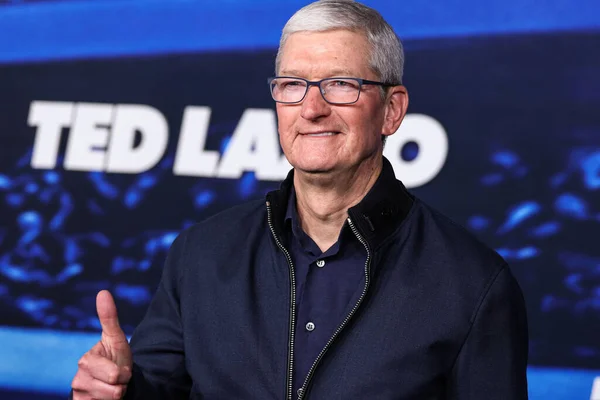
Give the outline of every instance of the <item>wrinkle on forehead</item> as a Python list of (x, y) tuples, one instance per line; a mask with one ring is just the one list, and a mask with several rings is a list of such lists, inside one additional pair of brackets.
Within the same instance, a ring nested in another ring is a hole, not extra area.
[[(283, 48), (280, 69), (277, 75), (286, 76), (296, 76), (311, 79), (321, 79), (326, 77), (343, 76), (370, 78), (377, 78), (370, 67), (368, 57), (370, 46), (366, 38), (362, 33), (345, 30), (336, 30), (321, 32), (297, 32), (289, 36)], [(370, 76), (365, 76), (366, 72)]]
[[(351, 77), (353, 73), (352, 71), (346, 68), (336, 68), (328, 71), (332, 76), (339, 77)], [(293, 76), (297, 77), (301, 75), (306, 72), (301, 70), (291, 68), (293, 69), (282, 69), (280, 72), (281, 76)]]

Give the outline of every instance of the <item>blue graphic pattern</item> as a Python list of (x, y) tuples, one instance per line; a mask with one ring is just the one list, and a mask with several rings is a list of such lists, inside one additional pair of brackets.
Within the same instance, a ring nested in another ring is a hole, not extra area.
[[(1, 399), (43, 398), (43, 392), (64, 395), (76, 367), (75, 360), (95, 342), (100, 328), (95, 312), (95, 293), (109, 288), (117, 299), (124, 329), (129, 335), (142, 316), (155, 289), (168, 248), (180, 230), (227, 207), (262, 195), (278, 185), (273, 182), (261, 182), (249, 171), (238, 181), (173, 177), (173, 148), (154, 169), (136, 176), (62, 171), (62, 155), (53, 171), (31, 170), (30, 131), (23, 131), (27, 114), (13, 105), (40, 99), (113, 103), (142, 101), (134, 93), (147, 93), (146, 82), (175, 88), (150, 99), (173, 120), (174, 104), (210, 104), (215, 111), (228, 110), (228, 116), (211, 119), (206, 148), (225, 151), (244, 104), (218, 98), (195, 82), (212, 82), (212, 70), (235, 76), (242, 64), (263, 73), (262, 59), (267, 60), (269, 72), (281, 27), (292, 12), (307, 1), (237, 0), (211, 4), (185, 1), (8, 0), (0, 3), (0, 57), (3, 93), (15, 94), (5, 105), (8, 118), (4, 129), (13, 147), (0, 147), (0, 306), (4, 326), (0, 330), (0, 385), (24, 392), (0, 392)], [(530, 324), (532, 365), (566, 368), (530, 367), (531, 399), (587, 399), (593, 377), (600, 374), (600, 272), (600, 139), (598, 62), (600, 1), (584, 0), (573, 7), (570, 0), (520, 1), (463, 2), (443, 1), (405, 3), (376, 0), (365, 2), (381, 11), (404, 38), (408, 56), (406, 84), (415, 89), (415, 111), (434, 115), (448, 128), (451, 156), (439, 179), (413, 191), (444, 211), (494, 248), (510, 263), (526, 295)], [(111, 90), (115, 76), (106, 77), (107, 64), (68, 64), (65, 59), (125, 57), (117, 68), (120, 90)], [(455, 117), (456, 109), (470, 109), (475, 91), (484, 105), (473, 115)], [(263, 107), (271, 98), (248, 83), (253, 105)], [(408, 162), (418, 156), (419, 148), (413, 141), (402, 148), (401, 157)], [(136, 64), (133, 55), (163, 55), (147, 63)], [(486, 35), (522, 34), (494, 43)], [(9, 64), (40, 60), (51, 61), (35, 70), (35, 64)], [(157, 32), (167, 12), (174, 22)], [(205, 58), (189, 59), (185, 55), (214, 51)], [(70, 35), (74, 23), (86, 34)], [(421, 94), (436, 93), (425, 106)], [(32, 76), (58, 77), (41, 83)], [(581, 35), (570, 39), (564, 31), (579, 31)], [(534, 60), (541, 54), (547, 60), (544, 66)], [(139, 75), (141, 84), (126, 86)], [(507, 59), (517, 60), (517, 68), (503, 61)], [(518, 107), (534, 115), (529, 121)], [(270, 24), (248, 24), (260, 18)], [(550, 33), (536, 40), (534, 32)], [(457, 126), (460, 119), (470, 119), (468, 124)], [(233, 26), (223, 33), (223, 21)], [(491, 120), (503, 110), (510, 114)], [(442, 59), (444, 67), (430, 68)], [(426, 76), (424, 85), (415, 70)], [(480, 132), (479, 118), (487, 122)], [(250, 51), (252, 57), (238, 59)]]

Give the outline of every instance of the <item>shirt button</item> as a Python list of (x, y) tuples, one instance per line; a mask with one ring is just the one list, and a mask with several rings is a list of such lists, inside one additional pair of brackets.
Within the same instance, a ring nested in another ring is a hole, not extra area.
[(318, 260), (316, 263), (316, 265), (320, 268), (324, 267), (325, 265), (325, 261), (323, 260)]
[(307, 331), (311, 332), (312, 331), (315, 329), (315, 324), (312, 322), (308, 322), (305, 327)]

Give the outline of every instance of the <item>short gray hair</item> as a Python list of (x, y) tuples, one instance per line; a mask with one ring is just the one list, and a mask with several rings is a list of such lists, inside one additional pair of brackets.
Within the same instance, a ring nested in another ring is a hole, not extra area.
[(403, 75), (404, 61), (404, 55), (402, 43), (392, 28), (377, 11), (358, 2), (351, 0), (321, 0), (312, 3), (300, 9), (291, 17), (283, 28), (276, 60), (276, 75), (279, 71), (282, 50), (290, 34), (298, 32), (322, 32), (331, 30), (342, 29), (364, 33), (371, 47), (370, 62), (371, 69), (378, 75), (380, 80), (386, 83), (401, 84)]

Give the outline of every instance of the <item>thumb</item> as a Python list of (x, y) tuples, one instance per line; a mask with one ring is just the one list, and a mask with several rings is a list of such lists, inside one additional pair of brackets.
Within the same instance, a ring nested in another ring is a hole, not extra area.
[(109, 291), (103, 290), (98, 293), (96, 300), (96, 307), (100, 323), (102, 327), (103, 335), (120, 340), (126, 340), (124, 333), (120, 327), (118, 319), (117, 310), (112, 296)]

